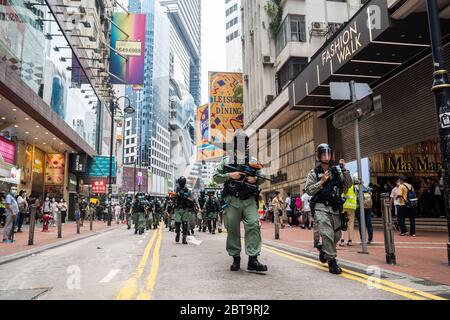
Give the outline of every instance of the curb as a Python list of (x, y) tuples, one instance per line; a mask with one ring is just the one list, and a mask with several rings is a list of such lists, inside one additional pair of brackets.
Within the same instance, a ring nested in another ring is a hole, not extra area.
[[(288, 245), (269, 240), (263, 240), (263, 244), (282, 250), (308, 258), (318, 260), (318, 252), (317, 254), (305, 249), (293, 247)], [(408, 274), (385, 269), (380, 267), (380, 270), (383, 278), (391, 280), (398, 280), (405, 279), (412, 282), (423, 281), (425, 280)], [(369, 266), (364, 264), (355, 262), (348, 260), (343, 259), (339, 259), (339, 264), (350, 270), (358, 272), (370, 276), (367, 271)], [(440, 286), (441, 288), (444, 287), (450, 291), (450, 286), (445, 284), (436, 282), (436, 285)]]
[(15, 261), (24, 258), (43, 252), (47, 250), (52, 249), (59, 247), (78, 241), (86, 239), (91, 237), (99, 235), (121, 228), (116, 226), (109, 229), (103, 229), (103, 231), (92, 231), (92, 233), (69, 239), (68, 240), (64, 240), (39, 247), (14, 254), (8, 255), (0, 259), (0, 265), (1, 265)]

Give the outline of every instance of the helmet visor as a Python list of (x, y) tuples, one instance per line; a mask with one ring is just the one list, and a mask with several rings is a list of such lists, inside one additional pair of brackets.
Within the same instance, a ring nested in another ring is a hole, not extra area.
[(320, 161), (324, 162), (328, 162), (332, 160), (333, 157), (332, 150), (328, 148), (320, 150), (319, 157)]

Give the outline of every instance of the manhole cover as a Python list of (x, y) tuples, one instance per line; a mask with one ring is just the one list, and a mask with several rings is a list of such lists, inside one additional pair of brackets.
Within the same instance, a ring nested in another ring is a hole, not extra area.
[(0, 290), (0, 300), (31, 300), (35, 299), (46, 292), (50, 290), (52, 288), (32, 288), (28, 289), (16, 289), (4, 290)]

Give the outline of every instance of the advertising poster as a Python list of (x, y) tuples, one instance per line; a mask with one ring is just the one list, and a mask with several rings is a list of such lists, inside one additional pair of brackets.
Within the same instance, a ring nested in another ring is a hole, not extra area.
[[(145, 40), (146, 14), (137, 14), (113, 13), (112, 19), (113, 23), (111, 26), (111, 47), (115, 50), (111, 50), (110, 63), (110, 73), (113, 74), (110, 78), (112, 84), (136, 85), (140, 85), (144, 84), (144, 68)], [(128, 57), (129, 60), (128, 65), (125, 59), (119, 55)], [(124, 32), (128, 34), (127, 36)]]
[(64, 154), (47, 154), (46, 157), (45, 180), (45, 185), (64, 185), (64, 177), (65, 159)]
[(210, 161), (214, 159), (221, 158), (224, 154), (223, 149), (214, 146), (209, 143), (210, 138), (209, 105), (204, 105), (197, 108), (196, 123), (196, 135), (197, 157), (197, 161)]
[(241, 73), (209, 72), (209, 83), (210, 101), (209, 105), (210, 119), (210, 137), (213, 144), (218, 143), (230, 143), (236, 131), (243, 128), (244, 119), (243, 108), (243, 78)]

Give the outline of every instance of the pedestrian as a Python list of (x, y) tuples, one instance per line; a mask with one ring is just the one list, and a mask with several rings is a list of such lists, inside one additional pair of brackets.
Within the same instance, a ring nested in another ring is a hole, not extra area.
[(281, 228), (284, 228), (285, 226), (283, 222), (283, 217), (284, 213), (283, 212), (284, 202), (282, 199), (279, 191), (277, 191), (276, 190), (275, 195), (272, 201), (272, 205), (274, 214), (274, 223), (275, 221), (275, 215), (278, 215)]
[(199, 206), (201, 210), (200, 209), (199, 227), (199, 232), (206, 232), (207, 226), (207, 220), (206, 213), (203, 209), (207, 199), (206, 197), (206, 193), (203, 189), (201, 192), (200, 190), (200, 195), (198, 199)]
[(346, 215), (347, 219), (348, 219), (347, 230), (342, 233), (341, 241), (339, 245), (342, 247), (345, 246), (345, 241), (347, 241), (347, 246), (352, 246), (353, 236), (354, 232), (355, 212), (357, 208), (357, 194), (355, 190), (355, 186), (353, 184), (349, 189), (342, 194), (343, 200), (344, 198), (343, 210)]
[(86, 208), (88, 204), (87, 203), (86, 199), (83, 197), (81, 198), (80, 207), (80, 226), (83, 226), (85, 218), (86, 218)]
[(401, 234), (399, 235), (404, 236), (408, 235), (408, 230), (406, 226), (406, 218), (409, 218), (410, 224), (410, 236), (416, 236), (415, 223), (415, 212), (417, 201), (412, 185), (406, 182), (406, 177), (400, 176), (398, 180), (399, 185), (398, 188), (397, 198), (399, 201), (399, 209), (398, 214), (399, 226)]
[[(216, 183), (220, 184), (224, 183), (223, 195), (226, 200), (224, 215), (226, 220), (227, 236), (227, 244), (226, 246), (229, 256), (233, 257), (233, 262), (229, 269), (235, 272), (240, 270), (241, 236), (241, 231), (240, 224), (242, 220), (244, 224), (246, 253), (249, 257), (247, 270), (251, 272), (265, 272), (268, 270), (267, 266), (258, 261), (258, 256), (260, 255), (262, 242), (258, 213), (258, 196), (260, 192), (259, 185), (265, 182), (258, 169), (254, 169), (260, 177), (243, 175), (239, 168), (242, 166), (253, 169), (250, 165), (258, 166), (257, 159), (250, 159), (248, 142), (249, 138), (245, 135), (236, 134), (233, 140), (234, 150), (230, 153), (232, 157), (224, 157), (215, 172), (213, 178)], [(238, 143), (244, 141), (244, 150), (238, 150)], [(225, 170), (225, 165), (236, 169), (235, 171)], [(245, 159), (244, 164), (238, 164), (238, 159)], [(278, 199), (283, 203), (282, 198)]]
[(311, 170), (307, 178), (305, 189), (308, 194), (312, 196), (311, 202), (311, 208), (313, 215), (322, 243), (318, 246), (319, 256), (319, 260), (323, 263), (328, 262), (329, 272), (333, 274), (338, 274), (342, 273), (342, 269), (338, 265), (336, 260), (337, 254), (336, 247), (341, 237), (341, 232), (340, 228), (342, 224), (340, 212), (340, 208), (342, 203), (342, 193), (347, 190), (352, 184), (351, 177), (347, 169), (336, 166), (332, 166), (333, 152), (332, 148), (327, 144), (321, 144), (316, 148), (317, 159), (320, 163), (316, 168)]
[(290, 193), (287, 193), (287, 196), (285, 200), (285, 209), (286, 213), (285, 213), (289, 226), (292, 227), (293, 223), (293, 210), (291, 206), (292, 202), (291, 195)]
[(17, 191), (17, 186), (12, 186), (9, 193), (7, 195), (5, 201), (5, 214), (6, 218), (5, 225), (3, 231), (3, 243), (12, 243), (13, 241), (14, 225), (16, 217), (19, 212), (18, 204), (15, 198)]
[(52, 198), (51, 207), (51, 215), (53, 218), (52, 222), (52, 226), (55, 227), (57, 225), (58, 221), (58, 214), (59, 212), (58, 203), (55, 198)]
[(397, 197), (398, 191), (398, 181), (397, 184), (392, 190), (390, 195), (391, 201), (392, 210), (394, 214), (395, 219), (394, 224), (394, 226), (398, 232), (399, 230), (398, 216), (399, 206), (400, 203)]
[(21, 228), (23, 224), (24, 220), (25, 217), (28, 211), (28, 204), (25, 190), (21, 190), (18, 195), (16, 199), (19, 207), (19, 211), (16, 220), (17, 232), (20, 233), (22, 232)]
[(46, 196), (43, 206), (43, 217), (46, 216), (50, 216), (51, 214), (51, 204), (50, 200), (48, 196)]
[(64, 224), (66, 220), (68, 207), (66, 202), (64, 198), (61, 198), (59, 205), (59, 209), (61, 213), (61, 223)]
[(363, 188), (364, 200), (363, 206), (364, 210), (365, 223), (366, 229), (368, 236), (367, 244), (371, 244), (373, 240), (373, 228), (371, 216), (372, 198), (370, 192), (364, 192), (363, 181), (359, 182), (359, 178), (356, 172), (353, 177), (354, 186), (358, 201), (357, 206), (356, 213), (356, 217), (358, 221), (359, 230), (361, 242), (362, 240), (362, 228), (360, 212), (361, 205), (359, 201), (359, 184)]
[(301, 201), (302, 205), (301, 209), (302, 213), (302, 229), (304, 229), (308, 228), (310, 231), (313, 225), (313, 219), (311, 210), (310, 203), (312, 197), (307, 193), (305, 189), (302, 190), (302, 194)]
[(116, 224), (120, 224), (120, 217), (121, 211), (121, 207), (119, 203), (116, 203), (114, 207), (115, 220)]
[(3, 228), (5, 224), (5, 217), (6, 219), (5, 212), (6, 212), (5, 207), (5, 197), (4, 193), (0, 192), (0, 224)]

